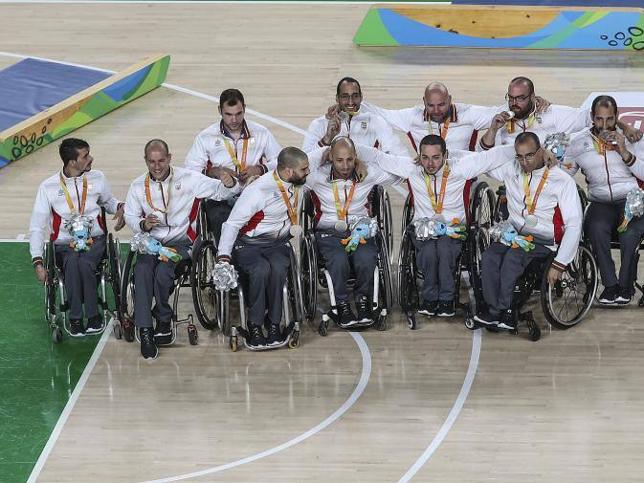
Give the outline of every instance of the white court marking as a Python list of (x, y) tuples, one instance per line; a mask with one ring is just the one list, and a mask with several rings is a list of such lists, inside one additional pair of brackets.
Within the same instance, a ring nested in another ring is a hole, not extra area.
[(480, 328), (473, 332), (473, 343), (469, 366), (463, 385), (455, 402), (449, 413), (447, 418), (434, 438), (426, 450), (400, 479), (398, 483), (407, 483), (416, 474), (429, 459), (438, 448), (447, 435), (457, 418), (468, 396), (476, 374), (481, 348), (481, 342), (482, 332)]
[(103, 350), (112, 331), (112, 326), (113, 320), (110, 319), (96, 347), (64, 408), (41, 453), (26, 483), (31, 483), (36, 481), (58, 438), (85, 385)]
[(361, 335), (353, 332), (350, 332), (360, 350), (362, 357), (362, 373), (359, 381), (353, 392), (343, 405), (332, 414), (316, 426), (296, 437), (282, 444), (248, 457), (244, 458), (222, 465), (198, 471), (160, 479), (149, 481), (145, 483), (162, 483), (176, 481), (208, 475), (224, 471), (275, 454), (291, 447), (305, 440), (323, 430), (337, 420), (352, 407), (365, 390), (368, 383), (371, 372), (371, 355), (368, 346)]
[[(362, 337), (358, 334), (351, 333), (359, 347), (363, 358), (363, 371), (359, 382), (349, 399), (334, 413), (315, 427), (297, 437), (290, 440), (283, 444), (256, 454), (230, 463), (199, 471), (152, 481), (147, 483), (154, 483), (180, 480), (219, 472), (269, 456), (295, 445), (319, 432), (341, 417), (355, 403), (362, 393), (368, 382), (369, 376), (365, 378), (365, 349), (368, 356), (369, 374), (371, 369), (371, 360), (368, 346)], [(472, 350), (467, 373), (461, 390), (444, 423), (430, 445), (399, 481), (408, 481), (423, 466), (441, 444), (457, 418), (469, 394), (478, 366), (481, 344), (481, 330), (476, 330), (473, 334)], [(54, 430), (58, 432), (53, 440), (54, 433), (52, 433), (31, 474), (29, 482), (36, 480), (54, 445), (69, 415), (66, 406)], [(40, 60), (95, 70), (110, 73), (115, 71), (90, 66), (44, 58), (0, 51), (0, 56), (24, 59), (28, 57)], [(305, 131), (295, 126), (268, 115), (247, 108), (249, 114), (281, 126), (304, 136)], [(172, 84), (164, 83), (164, 87), (212, 102), (218, 103), (217, 97)], [(97, 356), (98, 345), (90, 361), (97, 359), (105, 344), (103, 343)], [(403, 196), (407, 194), (399, 185), (392, 186)], [(54, 0), (46, 3), (64, 3)], [(77, 394), (75, 388), (76, 400), (80, 394), (80, 389)], [(74, 401), (69, 410), (73, 409)], [(81, 379), (86, 375), (84, 371)], [(364, 387), (360, 388), (364, 380)], [(103, 336), (99, 343), (103, 342)]]

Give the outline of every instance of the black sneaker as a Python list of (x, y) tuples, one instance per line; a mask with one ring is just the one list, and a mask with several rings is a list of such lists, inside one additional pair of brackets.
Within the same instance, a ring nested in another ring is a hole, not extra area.
[(614, 303), (615, 305), (619, 290), (619, 285), (613, 285), (615, 286), (605, 287), (598, 300), (600, 304), (605, 304), (609, 305)]
[(99, 314), (88, 319), (88, 323), (86, 329), (86, 333), (90, 334), (102, 332), (104, 328), (104, 323), (102, 318)]
[(359, 324), (364, 324), (373, 323), (371, 304), (369, 300), (366, 296), (361, 296), (356, 303), (357, 315), (355, 321)]
[(632, 299), (633, 291), (630, 287), (628, 288), (620, 286), (615, 301), (618, 304), (622, 305), (626, 305), (630, 303)]
[(498, 327), (503, 329), (512, 330), (516, 329), (517, 325), (516, 319), (512, 310), (506, 310), (501, 313), (500, 321)]
[(437, 315), (440, 317), (451, 317), (455, 316), (455, 312), (454, 301), (450, 299), (450, 301), (438, 301)]
[(158, 356), (158, 349), (156, 343), (154, 339), (154, 329), (151, 327), (143, 327), (139, 329), (139, 334), (141, 345), (141, 355), (146, 359), (156, 359)]
[(251, 325), (249, 329), (250, 338), (248, 344), (252, 347), (266, 347), (267, 343), (266, 339), (262, 330), (262, 327), (257, 325)]
[(484, 313), (477, 314), (474, 316), (474, 320), (483, 325), (495, 326), (499, 324), (499, 316), (494, 316), (488, 312)]
[(270, 324), (268, 330), (266, 341), (266, 345), (271, 346), (277, 346), (282, 344), (284, 340), (281, 329), (279, 324)]
[(438, 301), (429, 302), (423, 301), (423, 302), (418, 310), (418, 313), (421, 314), (429, 316), (434, 316), (437, 314), (438, 308)]
[(352, 326), (356, 324), (356, 317), (347, 301), (339, 302), (337, 306), (338, 318), (338, 325), (343, 328), (347, 328)]
[(158, 320), (154, 334), (155, 337), (167, 337), (172, 335), (172, 322), (170, 321), (163, 322)]
[(82, 320), (80, 320), (70, 319), (69, 324), (69, 332), (72, 337), (83, 337), (85, 334), (85, 330), (82, 323)]

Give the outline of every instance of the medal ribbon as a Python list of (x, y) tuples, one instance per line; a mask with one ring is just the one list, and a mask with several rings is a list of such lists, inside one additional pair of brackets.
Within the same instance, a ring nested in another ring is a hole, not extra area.
[[(449, 116), (440, 128), (440, 137), (445, 140), (449, 129), (450, 121), (450, 120)], [(433, 127), (431, 118), (430, 117), (428, 121), (429, 129), (429, 134), (433, 134)]]
[(168, 193), (167, 202), (163, 194), (163, 187), (162, 182), (159, 182), (159, 186), (161, 191), (161, 194), (164, 205), (164, 209), (157, 208), (153, 203), (150, 188), (150, 174), (148, 173), (145, 179), (145, 190), (146, 200), (148, 204), (154, 211), (158, 211), (167, 216), (168, 207), (170, 203), (172, 180), (173, 173), (171, 169), (168, 179)]
[(606, 156), (606, 152), (615, 150), (615, 146), (611, 144), (605, 142), (591, 133), (591, 136), (595, 150), (601, 155)]
[(427, 173), (423, 172), (425, 182), (429, 198), (435, 213), (440, 215), (442, 212), (444, 199), (446, 192), (446, 186), (450, 172), (449, 166), (446, 162), (443, 172), (440, 191), (438, 197), (437, 197), (432, 188), (430, 178)]
[(242, 156), (241, 160), (239, 160), (233, 147), (231, 143), (228, 139), (224, 137), (224, 144), (228, 152), (230, 157), (236, 168), (239, 173), (243, 172), (246, 168), (246, 162), (249, 142), (249, 138), (244, 138), (243, 141), (242, 152)]
[(62, 173), (59, 174), (60, 185), (63, 191), (69, 208), (71, 213), (75, 214), (76, 213), (83, 215), (85, 208), (88, 190), (88, 182), (87, 177), (83, 176), (83, 189), (81, 197), (78, 201), (79, 201), (79, 210), (77, 211), (63, 177)]
[(299, 194), (299, 189), (294, 187), (294, 205), (291, 204), (290, 199), (282, 181), (275, 170), (273, 173), (273, 177), (280, 191), (282, 198), (287, 209), (288, 216), (290, 220), (292, 225), (298, 225), (298, 214), (296, 210), (298, 206)]
[(538, 199), (549, 175), (549, 169), (546, 169), (543, 174), (541, 179), (539, 183), (533, 199), (531, 195), (530, 189), (530, 185), (529, 176), (525, 173), (523, 173), (523, 181), (525, 196), (525, 203), (528, 210), (528, 215), (533, 215), (537, 205)]
[[(532, 128), (536, 119), (535, 112), (529, 115), (527, 119), (520, 125), (523, 133), (528, 129)], [(506, 122), (506, 128), (507, 132), (511, 134), (515, 132), (516, 126), (519, 120), (513, 117), (513, 118)]]
[(334, 181), (332, 184), (333, 186), (333, 193), (335, 202), (336, 212), (339, 220), (346, 220), (349, 208), (354, 195), (357, 183), (354, 181), (348, 194), (346, 197), (344, 206), (341, 208), (339, 193), (338, 185), (338, 181)]

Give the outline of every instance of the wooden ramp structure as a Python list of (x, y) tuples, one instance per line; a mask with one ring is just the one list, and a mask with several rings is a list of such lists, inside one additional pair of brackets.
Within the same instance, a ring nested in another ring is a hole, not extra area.
[(109, 72), (76, 65), (55, 63), (33, 58), (24, 59), (0, 72), (0, 167), (25, 156), (59, 138), (89, 123), (160, 86), (165, 81), (170, 60), (170, 55), (158, 54), (147, 58), (118, 73)]

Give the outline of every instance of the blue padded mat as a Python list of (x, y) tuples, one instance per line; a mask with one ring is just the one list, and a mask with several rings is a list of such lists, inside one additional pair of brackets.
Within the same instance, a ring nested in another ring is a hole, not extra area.
[(111, 74), (90, 69), (27, 58), (0, 71), (0, 132), (50, 107), (111, 76)]

